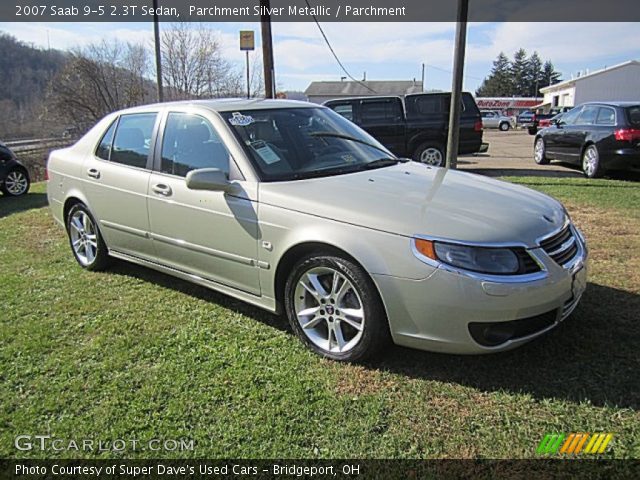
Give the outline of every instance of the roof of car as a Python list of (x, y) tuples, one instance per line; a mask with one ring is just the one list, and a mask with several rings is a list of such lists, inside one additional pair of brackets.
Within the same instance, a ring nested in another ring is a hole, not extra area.
[(601, 101), (587, 102), (583, 104), (586, 105), (605, 105), (621, 107), (627, 107), (636, 106), (640, 105), (640, 100), (636, 101)]
[(135, 107), (123, 111), (130, 112), (153, 109), (154, 108), (197, 106), (220, 112), (225, 112), (243, 110), (257, 110), (261, 109), (319, 107), (319, 105), (301, 101), (274, 99), (253, 99), (231, 98), (223, 99), (189, 100), (159, 103)]

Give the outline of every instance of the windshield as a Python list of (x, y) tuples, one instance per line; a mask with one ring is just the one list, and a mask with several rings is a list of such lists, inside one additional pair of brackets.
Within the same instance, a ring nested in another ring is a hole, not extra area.
[(240, 141), (263, 181), (281, 181), (349, 173), (371, 168), (379, 168), (398, 163), (398, 159), (375, 139), (340, 115), (327, 108), (309, 107), (311, 108), (288, 108), (261, 110), (245, 110), (237, 112), (219, 112)]

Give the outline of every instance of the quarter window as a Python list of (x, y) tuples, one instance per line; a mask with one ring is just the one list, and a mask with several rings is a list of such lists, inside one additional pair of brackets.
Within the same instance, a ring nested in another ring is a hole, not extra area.
[(111, 149), (112, 149), (113, 138), (117, 123), (116, 119), (110, 126), (107, 131), (104, 135), (96, 151), (96, 156), (104, 160), (110, 160)]
[(113, 147), (110, 156), (110, 161), (139, 168), (146, 168), (157, 113), (145, 113), (143, 114), (130, 114), (121, 116), (118, 124), (113, 143)]
[(204, 168), (217, 168), (227, 173), (229, 172), (229, 160), (230, 154), (208, 120), (198, 115), (181, 113), (169, 113), (162, 143), (162, 149), (161, 172), (185, 177), (189, 171)]

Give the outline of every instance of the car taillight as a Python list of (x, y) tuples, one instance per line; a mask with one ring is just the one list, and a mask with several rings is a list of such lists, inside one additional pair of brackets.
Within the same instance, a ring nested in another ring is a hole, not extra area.
[(481, 132), (483, 129), (483, 124), (481, 120), (476, 120), (474, 127), (475, 132)]
[(630, 128), (632, 129), (619, 129), (615, 130), (614, 134), (616, 140), (621, 141), (626, 141), (631, 142), (636, 140), (640, 140), (640, 129)]

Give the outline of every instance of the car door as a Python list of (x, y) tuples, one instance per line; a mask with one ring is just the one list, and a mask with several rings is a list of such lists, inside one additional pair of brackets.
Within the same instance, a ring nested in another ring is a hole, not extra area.
[(396, 97), (389, 98), (367, 99), (362, 100), (359, 107), (359, 124), (375, 138), (396, 155), (403, 156), (407, 154), (405, 143), (405, 124), (402, 103), (401, 99)]
[(152, 141), (157, 125), (158, 112), (143, 112), (121, 115), (108, 128), (94, 152), (84, 160), (82, 172), (88, 205), (97, 222), (109, 248), (116, 251), (151, 259), (154, 252), (152, 243), (148, 236), (149, 227), (146, 198), (152, 158)]
[[(215, 119), (206, 114), (183, 111), (169, 111), (161, 127), (161, 134), (157, 142), (154, 167), (149, 186), (149, 215), (150, 229), (157, 257), (161, 263), (182, 271), (254, 294), (260, 294), (257, 254), (258, 236), (257, 202), (253, 201), (255, 185), (244, 181), (214, 126)], [(219, 168), (238, 184), (233, 194), (217, 191), (189, 190), (184, 179), (189, 171), (203, 168)]]
[(483, 126), (486, 128), (497, 128), (498, 124), (498, 119), (497, 115), (493, 112), (482, 112), (482, 118)]
[(574, 163), (580, 163), (581, 152), (587, 137), (593, 128), (599, 109), (599, 105), (585, 105), (582, 109), (574, 122), (565, 126), (562, 142), (560, 149), (560, 153), (565, 160)]
[(562, 117), (560, 122), (545, 129), (543, 136), (547, 152), (550, 157), (562, 160), (566, 159), (564, 152), (565, 151), (564, 140), (565, 130), (575, 123), (575, 122), (582, 109), (581, 107), (569, 112)]

